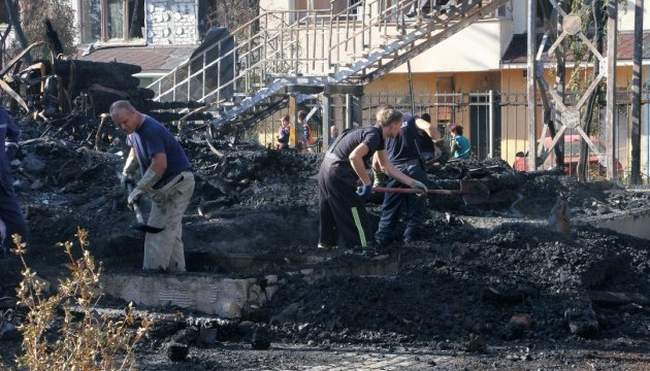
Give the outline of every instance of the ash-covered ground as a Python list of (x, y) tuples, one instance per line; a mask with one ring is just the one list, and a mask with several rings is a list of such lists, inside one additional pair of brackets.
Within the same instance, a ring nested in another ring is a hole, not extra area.
[[(606, 182), (581, 184), (573, 178), (548, 173), (518, 174), (502, 161), (470, 161), (448, 165), (429, 175), (434, 188), (457, 189), (460, 179), (474, 179), (484, 184), (491, 194), (483, 204), (465, 204), (460, 196), (433, 196), (428, 199), (429, 210), (422, 241), (375, 254), (359, 255), (343, 251), (317, 252), (318, 202), (316, 178), (321, 156), (287, 151), (277, 152), (246, 143), (215, 142), (217, 154), (199, 140), (184, 140), (197, 176), (196, 192), (185, 219), (184, 236), (189, 270), (240, 277), (276, 274), (286, 281), (268, 306), (237, 321), (217, 326), (217, 345), (204, 346), (190, 320), (161, 321), (160, 328), (141, 349), (144, 369), (207, 369), (312, 368), (330, 361), (381, 354), (416, 354), (418, 365), (444, 365), (440, 357), (469, 354), (468, 358), (452, 359), (446, 369), (520, 368), (523, 361), (535, 367), (588, 368), (590, 362), (602, 369), (615, 369), (615, 358), (632, 367), (645, 364), (650, 328), (649, 242), (592, 227), (575, 226), (570, 236), (551, 231), (544, 224), (559, 195), (567, 200), (574, 223), (587, 216), (606, 215), (647, 206), (650, 193), (628, 191)], [(141, 264), (143, 235), (128, 228), (135, 219), (126, 206), (117, 175), (122, 166), (123, 138), (117, 133), (97, 151), (84, 144), (83, 135), (45, 132), (24, 120), (25, 140), (15, 162), (16, 188), (25, 209), (31, 231), (29, 261), (38, 272), (52, 281), (65, 271), (63, 253), (54, 243), (72, 238), (78, 225), (90, 231), (92, 250), (108, 271), (137, 271)], [(359, 266), (384, 258), (399, 261), (399, 270), (372, 275), (338, 273), (310, 280), (286, 273), (308, 267)], [(165, 354), (165, 346), (183, 331), (191, 350), (189, 363), (171, 364)], [(18, 277), (16, 260), (3, 261), (1, 296), (11, 295)], [(278, 352), (264, 355), (248, 350), (256, 332), (273, 342)], [(483, 229), (470, 223), (472, 216), (519, 221)], [(637, 295), (630, 300), (603, 296), (605, 291)], [(17, 345), (7, 341), (1, 356), (9, 360)], [(245, 255), (251, 259), (246, 265), (233, 264), (232, 255)], [(631, 362), (623, 360), (628, 351), (638, 356)], [(379, 203), (369, 205), (376, 219)]]

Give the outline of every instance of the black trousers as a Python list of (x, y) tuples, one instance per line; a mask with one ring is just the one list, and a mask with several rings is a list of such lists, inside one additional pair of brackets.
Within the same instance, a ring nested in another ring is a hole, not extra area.
[[(400, 217), (403, 211), (405, 226), (403, 236), (403, 241), (411, 241), (417, 239), (421, 230), (424, 220), (427, 196), (418, 196), (414, 194), (386, 193), (384, 199), (379, 226), (375, 236), (377, 243), (384, 244), (392, 242), (396, 236), (396, 228)], [(427, 176), (420, 164), (405, 165), (395, 166), (405, 174), (417, 180), (427, 184)], [(396, 180), (392, 178), (387, 185), (387, 187), (394, 188), (406, 187)]]
[(4, 223), (6, 227), (6, 239), (2, 245), (0, 245), (0, 252), (10, 246), (13, 246), (12, 237), (13, 234), (20, 234), (24, 242), (27, 238), (27, 226), (16, 195), (11, 184), (12, 180), (10, 176), (0, 174), (1, 179), (0, 180), (0, 218)]
[(326, 245), (333, 246), (341, 242), (344, 248), (367, 247), (369, 242), (368, 237), (370, 237), (368, 225), (368, 219), (364, 204), (364, 200), (356, 194), (356, 185), (358, 178), (349, 165), (326, 157), (321, 166), (318, 178), (320, 203), (320, 217), (319, 242)]

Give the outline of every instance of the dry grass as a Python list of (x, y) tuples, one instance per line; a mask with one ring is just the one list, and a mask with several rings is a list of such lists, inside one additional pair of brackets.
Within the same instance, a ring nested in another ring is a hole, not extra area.
[[(22, 346), (22, 353), (17, 360), (17, 366), (22, 369), (55, 371), (80, 370), (129, 370), (135, 367), (134, 347), (149, 330), (150, 322), (148, 318), (143, 318), (135, 330), (137, 320), (134, 315), (134, 309), (132, 303), (127, 307), (123, 318), (116, 321), (98, 315), (95, 310), (96, 303), (101, 296), (100, 283), (101, 266), (97, 264), (88, 249), (88, 236), (85, 230), (79, 229), (76, 236), (78, 243), (67, 242), (60, 244), (69, 259), (70, 276), (59, 281), (58, 290), (50, 295), (45, 292), (45, 285), (27, 265), (25, 259), (26, 245), (14, 235), (15, 251), (23, 263), (22, 281), (17, 290), (18, 303), (27, 309), (26, 318), (18, 328), (23, 337)], [(78, 248), (81, 253), (81, 258), (75, 258), (72, 251)], [(75, 314), (69, 309), (75, 305)]]

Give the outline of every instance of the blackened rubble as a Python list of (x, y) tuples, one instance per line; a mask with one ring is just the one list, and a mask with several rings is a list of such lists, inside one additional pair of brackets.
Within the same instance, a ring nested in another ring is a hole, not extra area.
[[(238, 335), (225, 338), (252, 344), (254, 333), (266, 333), (271, 340), (318, 344), (347, 343), (396, 345), (424, 343), (440, 348), (466, 349), (467, 344), (485, 341), (490, 345), (508, 342), (580, 341), (581, 337), (604, 339), (642, 339), (648, 336), (647, 309), (628, 303), (604, 306), (602, 300), (592, 301), (593, 292), (609, 291), (631, 293), (650, 297), (648, 242), (606, 231), (580, 226), (568, 237), (548, 231), (544, 226), (513, 223), (489, 230), (475, 228), (466, 220), (466, 215), (546, 219), (556, 198), (562, 194), (568, 199), (573, 217), (605, 214), (643, 205), (647, 198), (644, 192), (626, 192), (608, 183), (579, 184), (571, 178), (547, 173), (521, 175), (501, 161), (451, 163), (429, 177), (439, 188), (456, 189), (459, 180), (467, 177), (484, 183), (490, 190), (490, 201), (483, 205), (464, 205), (457, 199), (432, 197), (425, 226), (430, 233), (426, 240), (389, 252), (399, 264), (399, 270), (383, 276), (361, 276), (344, 272), (309, 280), (284, 273), (308, 266), (299, 256), (315, 256), (317, 219), (316, 175), (321, 155), (269, 150), (249, 143), (213, 142), (217, 155), (201, 141), (185, 139), (182, 145), (187, 148), (197, 174), (197, 190), (186, 220), (186, 244), (189, 269), (246, 277), (249, 271), (240, 272), (218, 258), (229, 252), (250, 253), (263, 258), (255, 274), (279, 274), (285, 283), (267, 309), (246, 315), (241, 324), (228, 323), (228, 330)], [(18, 192), (27, 211), (27, 218), (33, 234), (32, 256), (36, 271), (57, 275), (59, 252), (53, 245), (72, 236), (77, 226), (90, 228), (93, 252), (103, 260), (107, 270), (139, 269), (142, 235), (128, 229), (134, 218), (124, 204), (124, 196), (117, 179), (125, 147), (120, 135), (106, 139), (99, 151), (76, 136), (42, 134), (42, 128), (24, 119), (25, 137), (14, 166)], [(362, 266), (376, 257), (352, 256), (336, 251), (309, 265), (310, 269), (329, 268), (342, 264)], [(512, 324), (515, 316), (531, 319), (524, 326)], [(173, 339), (161, 335), (161, 345)], [(12, 290), (8, 280), (3, 292)]]

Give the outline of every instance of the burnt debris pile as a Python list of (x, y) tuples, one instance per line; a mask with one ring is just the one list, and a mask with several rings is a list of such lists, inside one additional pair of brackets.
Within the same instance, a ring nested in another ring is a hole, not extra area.
[(270, 326), (277, 336), (297, 341), (392, 344), (422, 342), (443, 347), (450, 341), (457, 344), (470, 336), (479, 335), (493, 343), (524, 338), (533, 341), (576, 339), (580, 337), (618, 337), (643, 338), (650, 334), (644, 323), (647, 313), (645, 307), (609, 298), (602, 292), (634, 293), (648, 299), (649, 263), (647, 242), (588, 228), (582, 229), (569, 239), (541, 228), (512, 223), (490, 231), (461, 232), (464, 241), (445, 240), (433, 236), (428, 240), (402, 250), (402, 270), (396, 275), (385, 277), (331, 276), (310, 284), (295, 278), (273, 298)]

